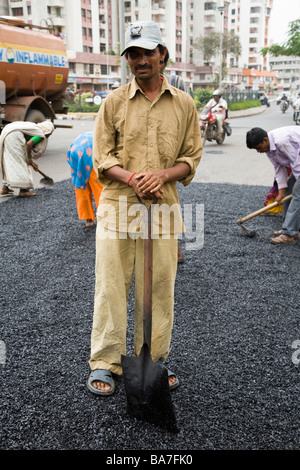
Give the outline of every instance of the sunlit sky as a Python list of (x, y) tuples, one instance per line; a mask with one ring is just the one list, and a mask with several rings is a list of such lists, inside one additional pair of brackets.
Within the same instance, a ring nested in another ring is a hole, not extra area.
[(282, 44), (288, 39), (287, 33), (289, 29), (288, 24), (290, 22), (300, 18), (300, 0), (273, 0), (273, 8), (271, 13), (269, 35), (270, 42)]

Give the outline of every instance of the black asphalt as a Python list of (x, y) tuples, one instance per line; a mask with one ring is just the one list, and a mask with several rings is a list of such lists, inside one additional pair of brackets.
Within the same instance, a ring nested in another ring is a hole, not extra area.
[[(145, 450), (160, 452), (170, 451), (184, 454), (198, 450), (300, 450), (299, 412), (300, 370), (297, 364), (300, 353), (292, 345), (300, 336), (299, 279), (300, 240), (294, 246), (276, 247), (267, 242), (274, 230), (280, 228), (281, 216), (259, 216), (245, 223), (246, 228), (257, 231), (254, 238), (247, 237), (235, 221), (262, 207), (267, 191), (267, 187), (193, 183), (186, 188), (179, 187), (182, 210), (204, 206), (204, 246), (200, 249), (187, 251), (187, 239), (180, 242), (185, 262), (179, 266), (176, 284), (175, 320), (169, 365), (179, 376), (182, 385), (171, 394), (179, 432), (172, 433), (132, 418), (127, 414), (124, 384), (121, 377), (116, 380), (116, 392), (112, 397), (100, 398), (93, 395), (86, 388), (92, 319), (94, 287), (95, 228), (88, 229), (78, 220), (73, 186), (70, 179), (56, 184), (53, 189), (38, 189), (37, 197), (28, 199), (15, 197), (0, 205), (1, 287), (0, 299), (1, 319), (0, 339), (2, 347), (0, 370), (1, 376), (1, 413), (0, 450), (94, 450), (135, 452)], [(131, 292), (128, 308), (129, 314), (128, 354), (132, 353), (132, 322), (133, 300)], [(198, 234), (201, 227), (198, 219)]]

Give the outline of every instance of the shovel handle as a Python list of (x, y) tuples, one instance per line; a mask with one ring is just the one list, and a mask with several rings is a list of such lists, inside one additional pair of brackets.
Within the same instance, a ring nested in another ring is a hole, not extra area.
[(269, 210), (270, 209), (282, 204), (292, 198), (292, 195), (289, 195), (285, 197), (279, 202), (277, 202), (277, 201), (262, 208), (242, 218), (237, 221), (237, 224), (241, 224), (246, 221), (253, 218), (258, 215), (259, 215), (264, 212)]
[(44, 173), (38, 168), (37, 170), (43, 177), (47, 179), (52, 179)]
[(34, 166), (33, 169), (39, 173), (45, 178), (50, 180), (51, 178), (48, 176), (41, 170), (40, 169), (36, 163), (35, 162), (36, 168)]
[[(147, 237), (143, 240), (144, 246), (144, 275), (143, 298), (143, 326), (144, 342), (148, 345), (149, 349), (151, 349), (152, 317), (152, 292), (153, 270), (153, 241), (151, 237), (151, 214), (153, 205), (157, 203), (157, 198), (155, 198), (152, 203), (147, 210)], [(145, 206), (145, 204), (137, 194), (138, 201)]]

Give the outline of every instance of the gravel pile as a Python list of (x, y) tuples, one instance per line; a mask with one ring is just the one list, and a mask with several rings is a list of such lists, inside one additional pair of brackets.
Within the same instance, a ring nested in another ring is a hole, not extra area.
[[(39, 188), (37, 197), (28, 200), (15, 197), (0, 205), (1, 286), (0, 299), (1, 322), (0, 337), (2, 351), (0, 368), (1, 380), (1, 415), (0, 446), (1, 450), (173, 450), (292, 450), (300, 448), (299, 415), (300, 373), (297, 349), (292, 348), (293, 342), (300, 339), (299, 278), (300, 241), (289, 247), (273, 247), (268, 241), (274, 230), (280, 228), (281, 216), (259, 216), (244, 224), (257, 232), (254, 238), (247, 237), (235, 221), (262, 207), (267, 191), (265, 187), (194, 183), (186, 188), (179, 187), (182, 208), (187, 204), (204, 204), (204, 246), (198, 250), (188, 250), (185, 238), (180, 243), (185, 261), (178, 269), (176, 285), (175, 322), (169, 365), (179, 376), (182, 384), (172, 395), (179, 433), (171, 433), (129, 417), (126, 408), (126, 396), (122, 378), (117, 379), (116, 393), (111, 397), (102, 399), (91, 394), (86, 388), (92, 319), (94, 287), (95, 228), (88, 229), (77, 218), (74, 190), (70, 180), (56, 184), (53, 190)], [(132, 350), (132, 329), (130, 325), (128, 336), (128, 355)], [(132, 324), (133, 299), (131, 294), (128, 308)]]

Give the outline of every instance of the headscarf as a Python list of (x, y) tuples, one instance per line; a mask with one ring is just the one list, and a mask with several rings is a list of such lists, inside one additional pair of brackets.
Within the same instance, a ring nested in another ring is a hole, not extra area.
[(46, 121), (42, 122), (37, 124), (37, 125), (42, 131), (45, 135), (51, 135), (53, 133), (54, 129), (54, 124), (50, 121)]

